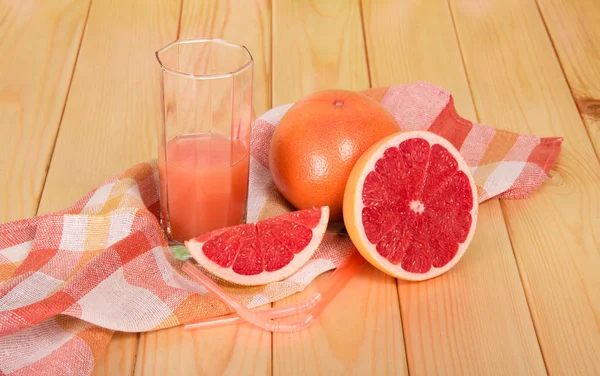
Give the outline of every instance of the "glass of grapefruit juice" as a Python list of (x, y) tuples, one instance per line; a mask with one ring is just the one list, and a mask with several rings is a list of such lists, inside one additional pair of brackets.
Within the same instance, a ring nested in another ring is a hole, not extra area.
[(251, 122), (253, 59), (246, 47), (216, 39), (178, 40), (155, 52), (162, 74), (161, 85), (163, 122), (160, 133), (159, 160), (160, 199), (161, 207), (160, 219), (167, 238), (173, 242), (181, 242), (219, 228), (245, 223), (248, 192), (250, 135)]

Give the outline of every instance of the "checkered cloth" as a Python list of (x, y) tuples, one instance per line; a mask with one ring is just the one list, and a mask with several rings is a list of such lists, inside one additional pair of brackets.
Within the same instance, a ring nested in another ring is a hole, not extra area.
[[(0, 225), (0, 374), (14, 375), (89, 374), (115, 331), (140, 332), (175, 326), (193, 319), (224, 314), (229, 310), (181, 272), (182, 262), (175, 260), (167, 246), (157, 219), (159, 204), (157, 169), (155, 163), (142, 163), (114, 177), (69, 208), (57, 213)], [(560, 151), (562, 138), (542, 138), (506, 132), (465, 120), (456, 114), (450, 93), (428, 82), (369, 90), (365, 93), (382, 103), (393, 115), (404, 129), (427, 129), (448, 138), (460, 151), (473, 171), (481, 202), (492, 197), (514, 198), (526, 197), (542, 184)], [(274, 128), (290, 105), (270, 110), (254, 123), (251, 150), (248, 220), (254, 221), (292, 210), (273, 185), (267, 166), (268, 149)], [(328, 234), (314, 257), (298, 272), (286, 280), (259, 287), (237, 287), (218, 281), (246, 305), (253, 307), (281, 299), (303, 289), (318, 275), (337, 266), (354, 249), (348, 238)]]

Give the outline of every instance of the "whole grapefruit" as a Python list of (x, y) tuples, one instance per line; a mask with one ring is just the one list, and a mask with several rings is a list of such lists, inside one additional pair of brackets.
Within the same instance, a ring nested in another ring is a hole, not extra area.
[(285, 198), (298, 209), (308, 209), (314, 207), (329, 206), (331, 220), (336, 221), (342, 219), (343, 196), (347, 180), (354, 165), (363, 152), (380, 139), (399, 131), (399, 126), (391, 114), (375, 100), (363, 94), (342, 90), (329, 90), (315, 93), (304, 98), (291, 107), (282, 118), (273, 135), (269, 158), (269, 167), (276, 186)]

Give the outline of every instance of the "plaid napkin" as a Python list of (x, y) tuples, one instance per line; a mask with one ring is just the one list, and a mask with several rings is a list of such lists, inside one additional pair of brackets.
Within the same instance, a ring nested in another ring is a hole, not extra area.
[[(0, 374), (12, 375), (89, 374), (104, 350), (114, 331), (139, 332), (171, 327), (193, 319), (224, 314), (229, 309), (181, 273), (182, 262), (175, 260), (169, 250), (156, 217), (159, 206), (157, 167), (154, 163), (141, 163), (114, 177), (69, 208), (57, 213), (0, 225)], [(543, 138), (502, 131), (465, 120), (456, 114), (450, 93), (427, 82), (364, 91), (385, 106), (405, 129), (426, 129), (446, 137), (459, 149), (474, 173), (480, 202), (493, 197), (512, 198), (526, 197), (542, 184), (560, 151), (562, 138)], [(251, 145), (250, 181), (248, 221), (254, 221), (293, 210), (280, 195), (272, 182), (267, 165), (269, 144), (274, 128), (291, 104), (270, 110), (254, 123)], [(281, 299), (303, 289), (318, 275), (337, 266), (354, 248), (347, 237), (327, 235), (317, 253), (302, 269), (286, 280), (259, 287), (240, 287), (217, 281), (247, 306), (253, 307)]]

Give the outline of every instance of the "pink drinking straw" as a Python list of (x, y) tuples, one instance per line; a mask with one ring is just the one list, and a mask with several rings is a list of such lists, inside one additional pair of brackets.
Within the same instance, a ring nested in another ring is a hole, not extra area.
[[(298, 303), (265, 309), (257, 311), (251, 311), (215, 283), (189, 262), (184, 263), (183, 269), (191, 278), (202, 285), (210, 292), (233, 309), (237, 313), (203, 320), (183, 325), (185, 331), (200, 329), (212, 328), (244, 321), (248, 322), (265, 330), (273, 332), (295, 332), (303, 330), (310, 326), (329, 303), (358, 272), (366, 262), (356, 250), (336, 269), (328, 279), (323, 292), (316, 293), (306, 300)], [(298, 314), (303, 312), (307, 313), (302, 319), (294, 321), (280, 320), (273, 319)]]

